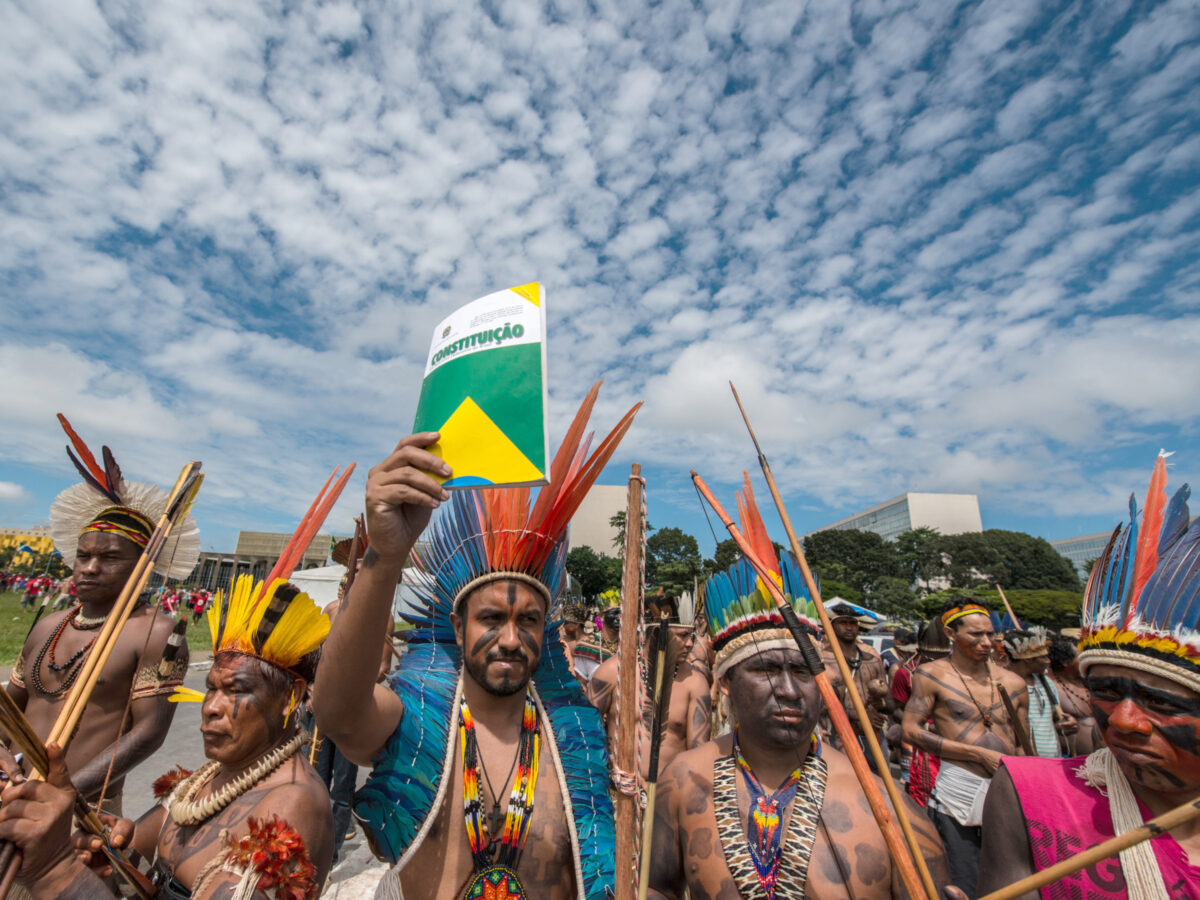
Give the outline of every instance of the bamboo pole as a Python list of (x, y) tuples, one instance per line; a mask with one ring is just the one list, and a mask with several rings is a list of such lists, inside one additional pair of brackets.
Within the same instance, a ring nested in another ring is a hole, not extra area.
[(65, 751), (81, 717), (101, 672), (115, 646), (117, 636), (135, 607), (137, 599), (149, 578), (154, 564), (176, 522), (189, 508), (202, 479), (199, 474), (200, 462), (191, 462), (184, 467), (172, 490), (166, 508), (99, 634), (84, 662), (77, 681), (68, 695), (45, 743), (56, 743)]
[[(49, 762), (46, 748), (20, 708), (6, 691), (0, 690), (0, 724), (31, 764), (36, 776), (44, 779), (48, 776)], [(153, 894), (152, 886), (123, 854), (108, 843), (106, 827), (98, 815), (78, 793), (74, 791), (74, 814), (83, 831), (105, 839), (102, 850), (111, 862), (115, 871), (129, 884), (137, 896), (145, 900)], [(20, 855), (14, 844), (3, 842), (0, 853), (0, 900), (4, 900), (20, 866)]]
[(1023, 628), (1020, 621), (1015, 614), (1002, 588), (997, 582), (996, 587), (1002, 600), (1003, 604), (1011, 619), (1014, 628), (1019, 629)]
[(890, 800), (906, 844), (926, 894), (935, 900), (939, 896), (906, 811), (901, 794), (892, 776), (855, 681), (839, 642), (834, 634), (831, 621), (785, 506), (769, 463), (759, 444), (736, 389), (730, 381), (731, 390), (755, 448), (768, 488), (780, 517), (793, 554), (799, 565), (825, 634), (829, 636), (829, 644), (858, 721)]
[[(638, 670), (639, 665), (638, 630), (641, 604), (642, 550), (642, 484), (640, 463), (633, 463), (628, 485), (625, 531), (625, 539), (619, 653), (616, 766), (619, 770), (632, 776), (635, 786), (638, 767), (636, 746), (639, 717)], [(615, 795), (616, 861), (616, 900), (633, 900), (635, 887), (634, 870), (636, 827), (636, 797), (618, 789)]]
[(1013, 900), (1028, 892), (1032, 892), (1104, 860), (1115, 857), (1123, 850), (1179, 827), (1200, 816), (1200, 797), (1186, 802), (1142, 825), (1093, 846), (1067, 859), (998, 890), (983, 896), (978, 900)]
[(661, 745), (664, 710), (662, 705), (667, 643), (669, 638), (668, 615), (664, 610), (661, 616), (656, 637), (656, 659), (653, 704), (654, 713), (648, 764), (647, 799), (641, 829), (641, 848), (638, 887), (638, 900), (647, 900), (651, 857), (651, 844), (654, 820), (659, 752)]
[[(714, 510), (738, 545), (746, 560), (754, 567), (762, 582), (768, 589), (797, 641), (797, 645), (806, 658), (835, 730), (843, 744), (844, 750), (861, 785), (908, 895), (912, 899), (938, 900), (938, 893), (928, 891), (903, 838), (874, 779), (853, 729), (812, 642), (798, 629), (795, 614), (767, 567), (758, 559), (750, 545), (699, 475), (693, 471), (692, 478), (698, 489)], [(924, 862), (918, 847), (915, 858)], [(898, 802), (895, 807), (900, 811), (902, 806)]]

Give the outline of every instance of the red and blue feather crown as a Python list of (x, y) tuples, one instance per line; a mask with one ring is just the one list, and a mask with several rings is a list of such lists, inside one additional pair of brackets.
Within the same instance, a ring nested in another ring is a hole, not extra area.
[(1082, 672), (1095, 663), (1110, 663), (1127, 666), (1167, 677), (1200, 692), (1200, 520), (1189, 523), (1189, 486), (1185, 484), (1166, 502), (1166, 453), (1161, 451), (1155, 464), (1140, 522), (1135, 497), (1130, 496), (1130, 521), (1127, 527), (1117, 526), (1103, 554), (1094, 563), (1084, 595), (1079, 663)]

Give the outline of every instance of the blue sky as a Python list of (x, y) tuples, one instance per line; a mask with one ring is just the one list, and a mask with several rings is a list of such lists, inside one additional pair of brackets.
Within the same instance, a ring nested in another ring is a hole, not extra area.
[(908, 490), (978, 492), (985, 526), (1019, 528), (1053, 538), (1110, 528), (1161, 446), (1174, 450), (1174, 484), (1200, 474), (1200, 417), (1200, 19), (1193, 2), (677, 2), (298, 3), (201, 2), (4, 2), (0, 51), (0, 295), (6, 328), (0, 335), (0, 525), (43, 523), (53, 494), (74, 480), (53, 413), (63, 410), (93, 444), (109, 443), (130, 477), (171, 481), (185, 459), (201, 458), (209, 475), (197, 512), (206, 547), (230, 548), (238, 528), (290, 529), (334, 464), (356, 459), (361, 467), (330, 523), (343, 532), (359, 504), (366, 471), (409, 429), (431, 327), (453, 307), (497, 288), (540, 279), (548, 295), (552, 443), (593, 379), (606, 380), (595, 423), (605, 429), (637, 399), (647, 404), (604, 480), (619, 483), (635, 458), (646, 466), (652, 524), (681, 526), (712, 545), (686, 471), (696, 467), (731, 501), (733, 485), (755, 461), (725, 384), (737, 382), (801, 531)]

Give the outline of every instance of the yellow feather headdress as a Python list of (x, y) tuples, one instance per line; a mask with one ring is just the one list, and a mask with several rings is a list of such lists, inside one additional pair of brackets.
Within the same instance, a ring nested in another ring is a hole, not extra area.
[[(353, 462), (329, 490), (337, 471), (331, 475), (306, 514), (265, 582), (256, 582), (250, 574), (239, 575), (228, 597), (219, 590), (207, 613), (214, 654), (232, 652), (255, 657), (286, 671), (292, 671), (299, 661), (322, 644), (330, 631), (330, 621), (309, 596), (288, 584), (287, 580), (341, 492), (354, 468)], [(169, 699), (174, 702), (204, 701), (204, 694), (180, 687)], [(288, 714), (303, 698), (293, 695)]]

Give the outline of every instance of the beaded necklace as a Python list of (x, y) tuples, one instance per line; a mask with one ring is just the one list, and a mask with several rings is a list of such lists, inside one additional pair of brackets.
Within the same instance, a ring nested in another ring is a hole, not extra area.
[[(751, 800), (746, 831), (748, 848), (762, 891), (769, 900), (774, 900), (782, 854), (782, 817), (780, 810), (793, 802), (804, 775), (802, 768), (795, 768), (787, 779), (768, 797), (762, 785), (741, 753), (735, 730), (734, 737), (734, 751), (737, 765), (743, 776)], [(819, 738), (813, 733), (810, 753), (819, 759), (821, 749)]]
[[(499, 836), (485, 834), (480, 786), (479, 755), (475, 727), (465, 696), (460, 699), (460, 741), (463, 769), (463, 790), (465, 825), (474, 864), (472, 887), (480, 880), (479, 876), (494, 870), (503, 870), (509, 876), (508, 889), (514, 891), (519, 888), (515, 870), (526, 840), (534, 806), (534, 796), (539, 770), (540, 739), (537, 712), (531, 691), (527, 687), (516, 761), (516, 773), (509, 799), (502, 832)], [(472, 894), (469, 886), (467, 897)]]
[[(57, 645), (67, 626), (77, 614), (81, 607), (77, 607), (74, 612), (64, 617), (52, 634), (39, 650), (30, 673), (30, 682), (39, 693), (47, 697), (54, 698), (64, 695), (71, 687), (82, 670), (82, 659), (95, 642), (98, 635), (93, 637), (88, 643), (69, 658), (66, 662), (58, 663), (55, 656)], [(40, 675), (42, 663), (49, 655), (48, 666), (51, 671), (58, 673), (66, 671), (62, 684), (57, 688), (52, 690), (47, 688), (42, 681)]]

